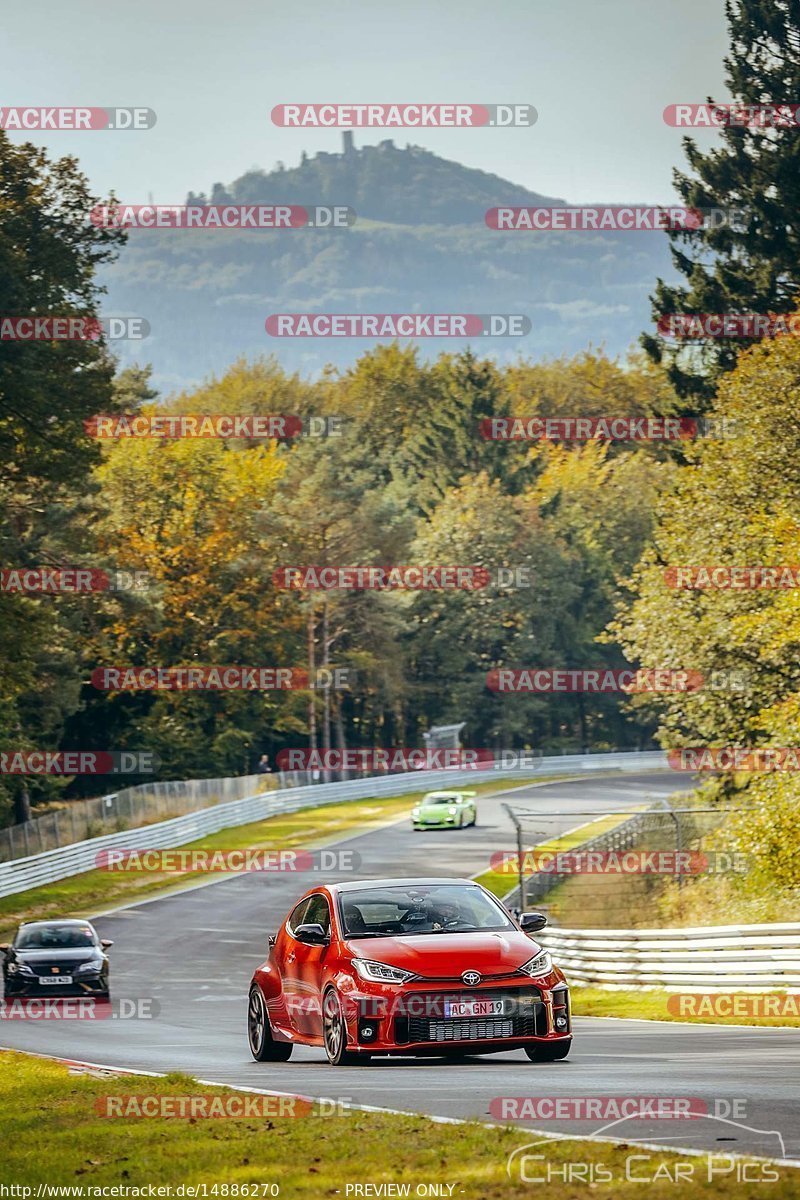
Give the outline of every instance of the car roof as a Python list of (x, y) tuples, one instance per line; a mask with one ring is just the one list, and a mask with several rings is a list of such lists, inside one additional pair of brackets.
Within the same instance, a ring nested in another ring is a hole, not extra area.
[(377, 889), (391, 887), (397, 887), (447, 885), (461, 885), (475, 887), (480, 886), (472, 880), (454, 877), (420, 877), (406, 878), (385, 878), (369, 880), (364, 880), (328, 885), (330, 892), (347, 893), (370, 889)]

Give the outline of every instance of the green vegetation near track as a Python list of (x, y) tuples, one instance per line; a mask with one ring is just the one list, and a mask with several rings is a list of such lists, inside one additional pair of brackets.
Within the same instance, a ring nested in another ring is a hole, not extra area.
[[(649, 1200), (675, 1200), (677, 1163), (693, 1175), (683, 1186), (695, 1197), (722, 1200), (743, 1195), (732, 1161), (720, 1155), (713, 1162), (714, 1178), (709, 1182), (709, 1158), (593, 1142), (565, 1140), (530, 1148), (530, 1154), (544, 1154), (545, 1160), (529, 1161), (528, 1172), (541, 1175), (548, 1170), (555, 1182), (533, 1186), (507, 1174), (506, 1163), (513, 1151), (540, 1139), (540, 1135), (509, 1126), (490, 1130), (477, 1123), (441, 1124), (423, 1117), (340, 1110), (339, 1115), (325, 1116), (316, 1108), (306, 1115), (215, 1118), (101, 1116), (110, 1096), (121, 1106), (140, 1096), (257, 1099), (175, 1074), (161, 1078), (80, 1072), (61, 1063), (4, 1051), (0, 1055), (0, 1137), (3, 1148), (3, 1183), (38, 1189), (38, 1185), (75, 1186), (88, 1198), (95, 1187), (147, 1188), (148, 1184), (193, 1187), (205, 1184), (208, 1198), (241, 1198), (243, 1185), (256, 1185), (247, 1196), (270, 1197), (270, 1185), (277, 1185), (282, 1199), (304, 1200), (347, 1195), (347, 1185), (407, 1184), (412, 1198), (420, 1185), (441, 1187), (426, 1194), (470, 1200), (561, 1200), (590, 1194), (603, 1200), (632, 1200), (646, 1194)], [(771, 1198), (800, 1197), (800, 1172), (753, 1162), (749, 1174), (772, 1173), (772, 1182), (761, 1185)], [(265, 1069), (253, 1083), (286, 1091), (291, 1073), (284, 1069), (278, 1076)], [(603, 1171), (603, 1179), (589, 1189), (585, 1182), (563, 1183), (564, 1171)], [(551, 1069), (531, 1065), (527, 1085), (514, 1087), (516, 1092), (529, 1090), (535, 1077), (545, 1077)], [(646, 1186), (626, 1179), (626, 1172), (651, 1181)]]
[[(571, 996), (573, 1015), (657, 1020), (675, 1022), (770, 1027), (800, 1027), (800, 998), (769, 992), (758, 994), (739, 993), (708, 997), (701, 987), (691, 994), (686, 990), (682, 996), (662, 989), (621, 990), (572, 985)], [(776, 1006), (785, 1015), (775, 1016), (760, 1015)], [(732, 1015), (726, 1015), (729, 1007)]]

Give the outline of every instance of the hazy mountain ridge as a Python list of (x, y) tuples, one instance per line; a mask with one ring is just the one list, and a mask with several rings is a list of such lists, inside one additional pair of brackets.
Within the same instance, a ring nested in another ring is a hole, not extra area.
[[(472, 339), (476, 350), (507, 360), (520, 354), (535, 357), (577, 352), (591, 343), (622, 354), (650, 322), (649, 297), (657, 276), (672, 277), (667, 238), (661, 233), (499, 232), (485, 227), (485, 210), (498, 205), (561, 205), (566, 203), (414, 147), (403, 150), (386, 141), (378, 146), (306, 157), (296, 169), (247, 172), (226, 187), (216, 183), (208, 196), (189, 193), (189, 201), (248, 203), (348, 204), (361, 219), (348, 229), (133, 231), (119, 261), (105, 272), (109, 313), (135, 313), (149, 320), (153, 333), (144, 343), (116, 343), (122, 363), (152, 361), (158, 386), (167, 390), (197, 382), (211, 371), (222, 372), (236, 356), (276, 353), (287, 368), (316, 373), (329, 361), (345, 367), (373, 343), (367, 339), (276, 339), (265, 334), (264, 319), (275, 311), (524, 313), (533, 323), (525, 338)], [(464, 340), (427, 339), (420, 347), (425, 356), (464, 346)]]

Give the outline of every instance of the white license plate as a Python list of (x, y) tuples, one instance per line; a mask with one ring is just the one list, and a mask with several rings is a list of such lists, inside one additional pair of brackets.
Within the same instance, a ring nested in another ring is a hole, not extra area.
[(463, 1017), (479, 1017), (503, 1015), (504, 1011), (504, 1000), (486, 1000), (476, 999), (464, 1001), (444, 1001), (444, 1017), (458, 1018)]
[(60, 976), (44, 977), (40, 977), (39, 981), (41, 985), (71, 985), (73, 982), (73, 977), (70, 975), (58, 975)]

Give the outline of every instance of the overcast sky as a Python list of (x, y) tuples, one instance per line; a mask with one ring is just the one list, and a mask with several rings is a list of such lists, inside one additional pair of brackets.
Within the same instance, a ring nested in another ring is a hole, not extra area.
[[(271, 107), (284, 101), (530, 102), (540, 115), (532, 129), (357, 130), (356, 145), (392, 136), (398, 144), (414, 141), (443, 156), (571, 201), (671, 200), (671, 168), (682, 165), (681, 132), (662, 124), (666, 104), (728, 98), (722, 80), (726, 35), (722, 0), (402, 0), (302, 0), (294, 5), (266, 0), (138, 0), (125, 6), (89, 0), (39, 0), (25, 7), (4, 7), (0, 69), (3, 105), (144, 105), (158, 112), (156, 128), (139, 132), (59, 132), (27, 135), (53, 152), (76, 154), (98, 195), (113, 189), (126, 202), (181, 203), (188, 190), (207, 190), (215, 180), (228, 183), (253, 165), (270, 170), (278, 159), (294, 166), (302, 151), (339, 150), (341, 131), (279, 129), (270, 124)], [(701, 132), (705, 145), (717, 135)]]

